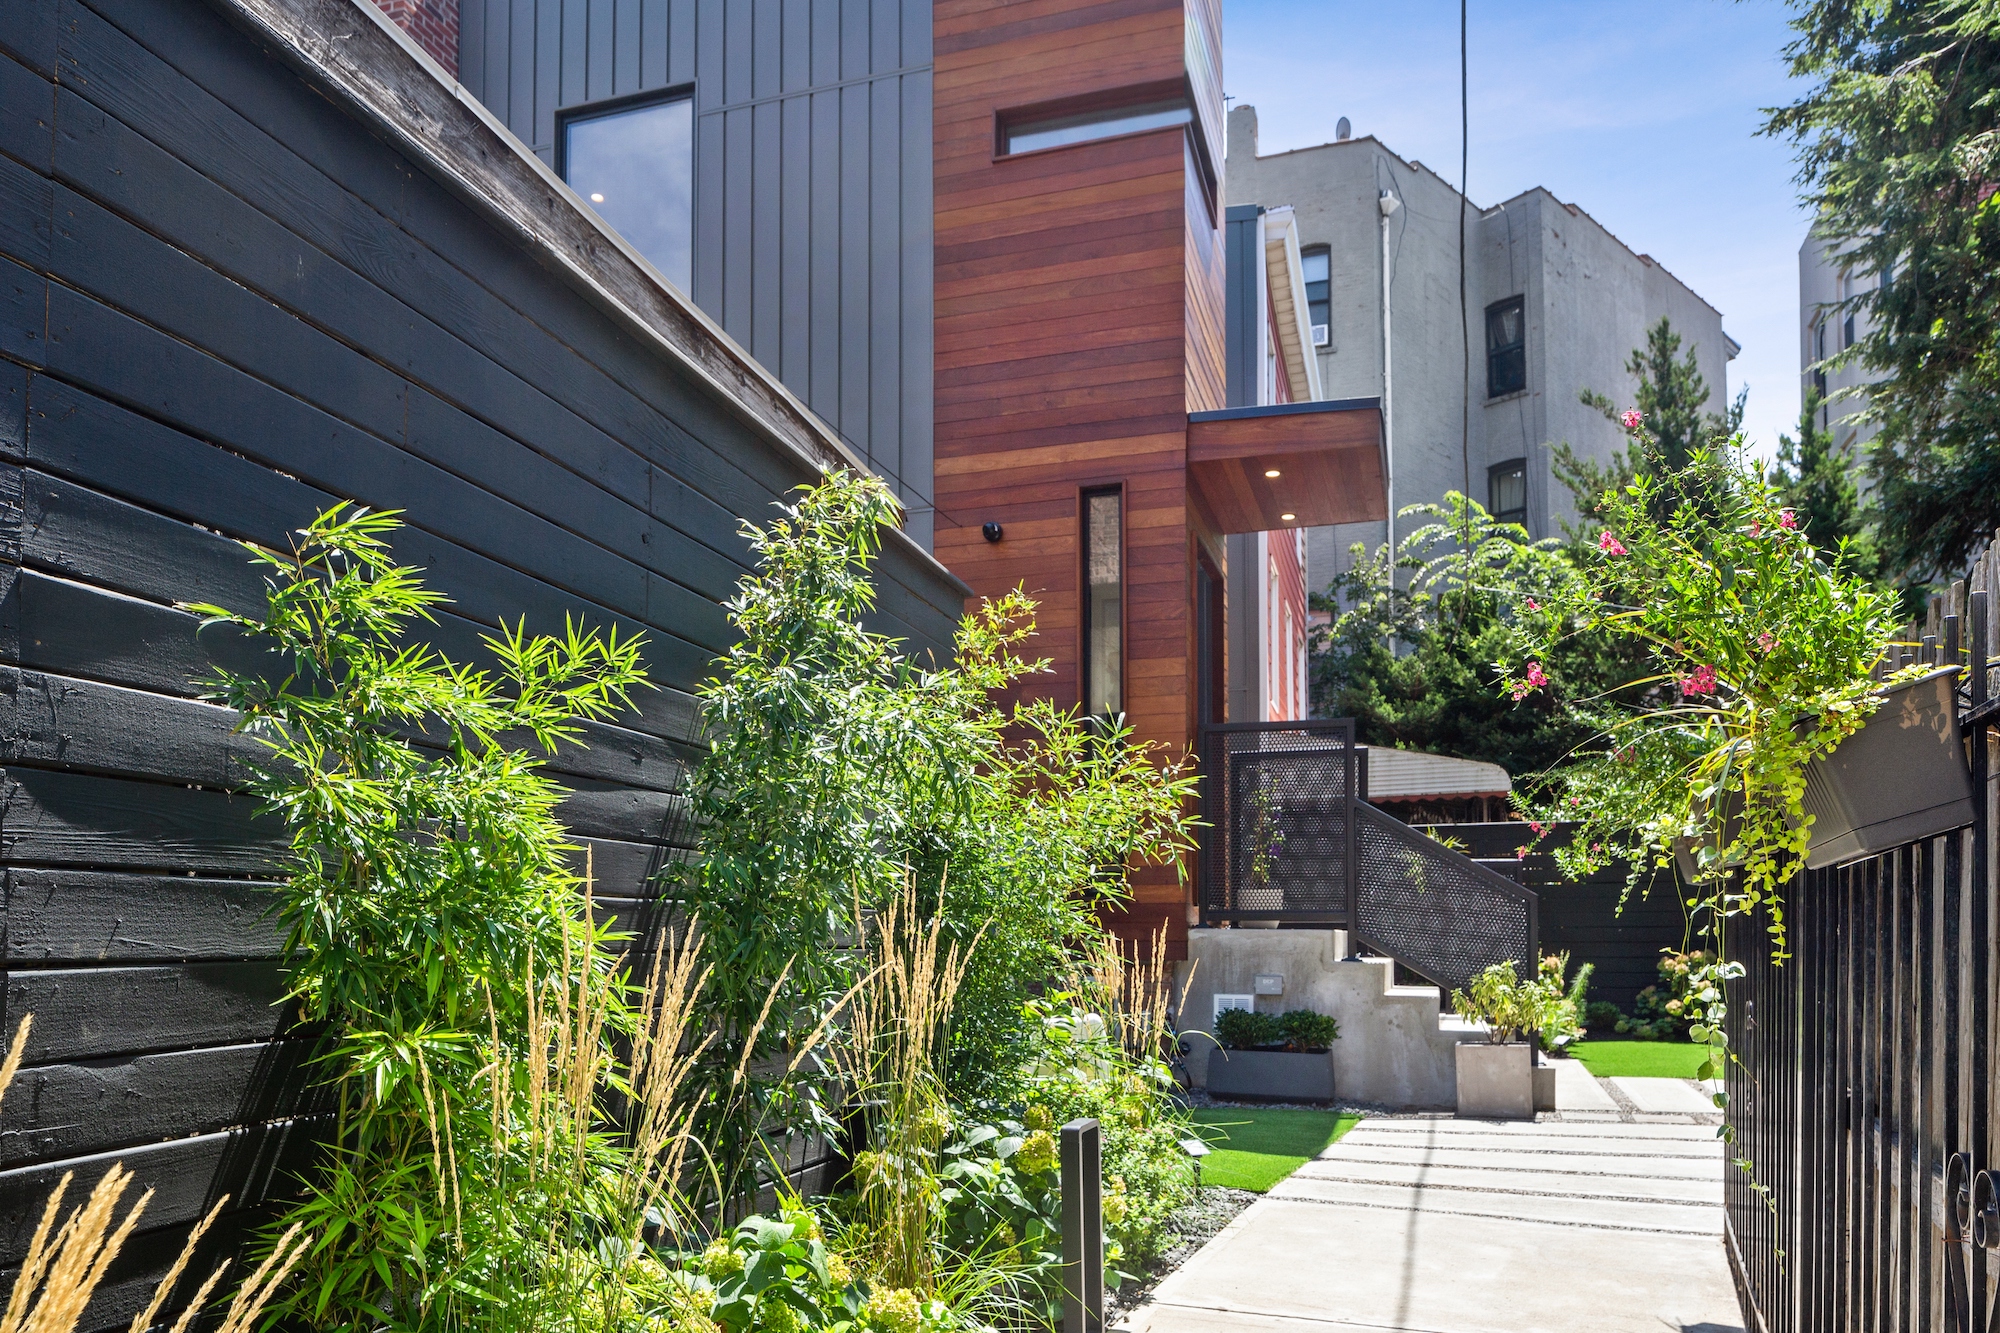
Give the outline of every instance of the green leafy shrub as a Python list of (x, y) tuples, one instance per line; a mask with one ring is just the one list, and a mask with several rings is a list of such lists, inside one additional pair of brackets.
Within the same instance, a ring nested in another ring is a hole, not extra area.
[(1589, 1001), (1585, 1010), (1585, 1028), (1591, 1032), (1602, 1032), (1623, 1031), (1618, 1025), (1625, 1020), (1625, 1015), (1614, 1002), (1607, 1001)]
[(1681, 1040), (1686, 1038), (1691, 1027), (1700, 1018), (1701, 1006), (1696, 988), (1705, 970), (1714, 967), (1714, 955), (1698, 950), (1690, 952), (1665, 952), (1657, 968), (1659, 981), (1641, 990), (1635, 998), (1632, 1016), (1618, 1020), (1615, 1031), (1644, 1040)]
[(1452, 992), (1452, 1010), (1463, 1018), (1488, 1024), (1490, 1041), (1502, 1042), (1526, 1035), (1552, 1051), (1575, 1040), (1581, 1032), (1580, 1007), (1592, 965), (1581, 967), (1573, 984), (1564, 981), (1569, 955), (1543, 955), (1534, 977), (1523, 981), (1515, 963), (1510, 960), (1491, 965), (1476, 975), (1465, 990)]
[(1278, 1034), (1287, 1050), (1302, 1052), (1324, 1052), (1330, 1049), (1331, 1042), (1339, 1038), (1339, 1026), (1336, 1018), (1306, 1009), (1294, 1009), (1278, 1017)]
[(1277, 1045), (1281, 1039), (1281, 1025), (1278, 1016), (1248, 1009), (1230, 1008), (1217, 1015), (1214, 1024), (1214, 1034), (1218, 1042), (1227, 1049), (1249, 1050)]

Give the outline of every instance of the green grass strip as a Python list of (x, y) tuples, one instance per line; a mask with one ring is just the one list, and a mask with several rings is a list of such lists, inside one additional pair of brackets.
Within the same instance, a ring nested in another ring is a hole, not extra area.
[(1265, 1192), (1358, 1124), (1361, 1117), (1321, 1111), (1224, 1107), (1197, 1109), (1192, 1114), (1201, 1136), (1213, 1149), (1202, 1161), (1202, 1184)]
[(1707, 1046), (1685, 1042), (1622, 1040), (1602, 1040), (1593, 1038), (1574, 1045), (1575, 1056), (1594, 1076), (1693, 1078), (1706, 1057)]

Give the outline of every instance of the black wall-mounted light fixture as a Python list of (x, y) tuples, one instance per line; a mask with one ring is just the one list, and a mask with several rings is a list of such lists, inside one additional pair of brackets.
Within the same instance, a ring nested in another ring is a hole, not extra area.
[(1003, 539), (1004, 529), (1000, 523), (993, 521), (986, 521), (982, 527), (982, 533), (986, 541), (990, 543), (998, 543)]

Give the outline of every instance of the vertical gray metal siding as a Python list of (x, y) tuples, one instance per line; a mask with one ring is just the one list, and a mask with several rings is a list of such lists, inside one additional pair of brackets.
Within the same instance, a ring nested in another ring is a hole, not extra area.
[(553, 163), (557, 111), (616, 96), (693, 82), (697, 97), (693, 298), (829, 423), (893, 485), (911, 509), (909, 529), (928, 545), (932, 488), (932, 201), (931, 6), (921, 0), (464, 0), (461, 17), (461, 75), (467, 87), (544, 160)]

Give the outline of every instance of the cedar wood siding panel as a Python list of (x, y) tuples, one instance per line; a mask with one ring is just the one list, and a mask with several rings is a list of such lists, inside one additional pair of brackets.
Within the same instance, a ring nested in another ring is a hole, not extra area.
[(556, 111), (611, 97), (694, 84), (696, 101), (693, 295), (697, 303), (828, 423), (895, 488), (910, 510), (907, 530), (927, 544), (931, 527), (932, 202), (930, 4), (909, 0), (461, 0), (461, 77), (470, 91), (546, 162), (555, 163)]
[[(1186, 484), (1186, 413), (1208, 403), (1221, 377), (1220, 343), (1208, 330), (1220, 303), (1220, 254), (1206, 195), (1193, 170), (1186, 130), (1156, 131), (995, 160), (995, 115), (1010, 108), (1184, 76), (1190, 35), (1180, 0), (1036, 1), (945, 0), (935, 6), (935, 461), (939, 556), (983, 596), (1020, 584), (1040, 599), (1038, 651), (1052, 658), (1053, 674), (1037, 684), (1063, 705), (1079, 700), (1080, 489), (1115, 482), (1125, 487), (1125, 710), (1138, 735), (1179, 750), (1193, 739), (1192, 529)], [(1120, 931), (1147, 934), (1165, 924), (1176, 957), (1184, 948), (1184, 895), (1172, 868), (1143, 868), (1133, 873), (1134, 903), (1118, 920)], [(1005, 540), (987, 544), (979, 529), (988, 520), (1003, 524)]]
[[(657, 690), (552, 759), (566, 824), (594, 861), (600, 912), (634, 919), (688, 843), (680, 792), (694, 727), (690, 691), (730, 638), (720, 607), (748, 562), (738, 527), (812, 474), (800, 457), (757, 434), (685, 370), (590, 302), (510, 233), (442, 187), (208, 8), (182, 0), (68, 2), (59, 31), (41, 0), (0, 0), (0, 701), (0, 1024), (37, 1014), (29, 1066), (0, 1109), (0, 1265), (13, 1264), (49, 1187), (71, 1167), (82, 1183), (119, 1158), (159, 1194), (84, 1327), (124, 1327), (196, 1218), (224, 1191), (235, 1199), (214, 1240), (230, 1246), (310, 1152), (315, 1104), (298, 1072), (304, 1046), (285, 1021), (273, 923), (263, 913), (283, 834), (240, 790), (252, 748), (194, 683), (218, 664), (249, 671), (271, 665), (257, 644), (200, 624), (177, 604), (199, 599), (254, 610), (262, 585), (237, 541), (277, 545), (316, 512), (344, 498), (407, 511), (395, 552), (454, 600), (420, 636), (455, 658), (491, 664), (479, 638), (503, 618), (560, 631), (566, 616), (644, 636)], [(880, 628), (941, 650), (960, 607), (957, 585), (904, 547), (883, 558)], [(625, 0), (624, 21), (642, 33), (658, 5)]]

